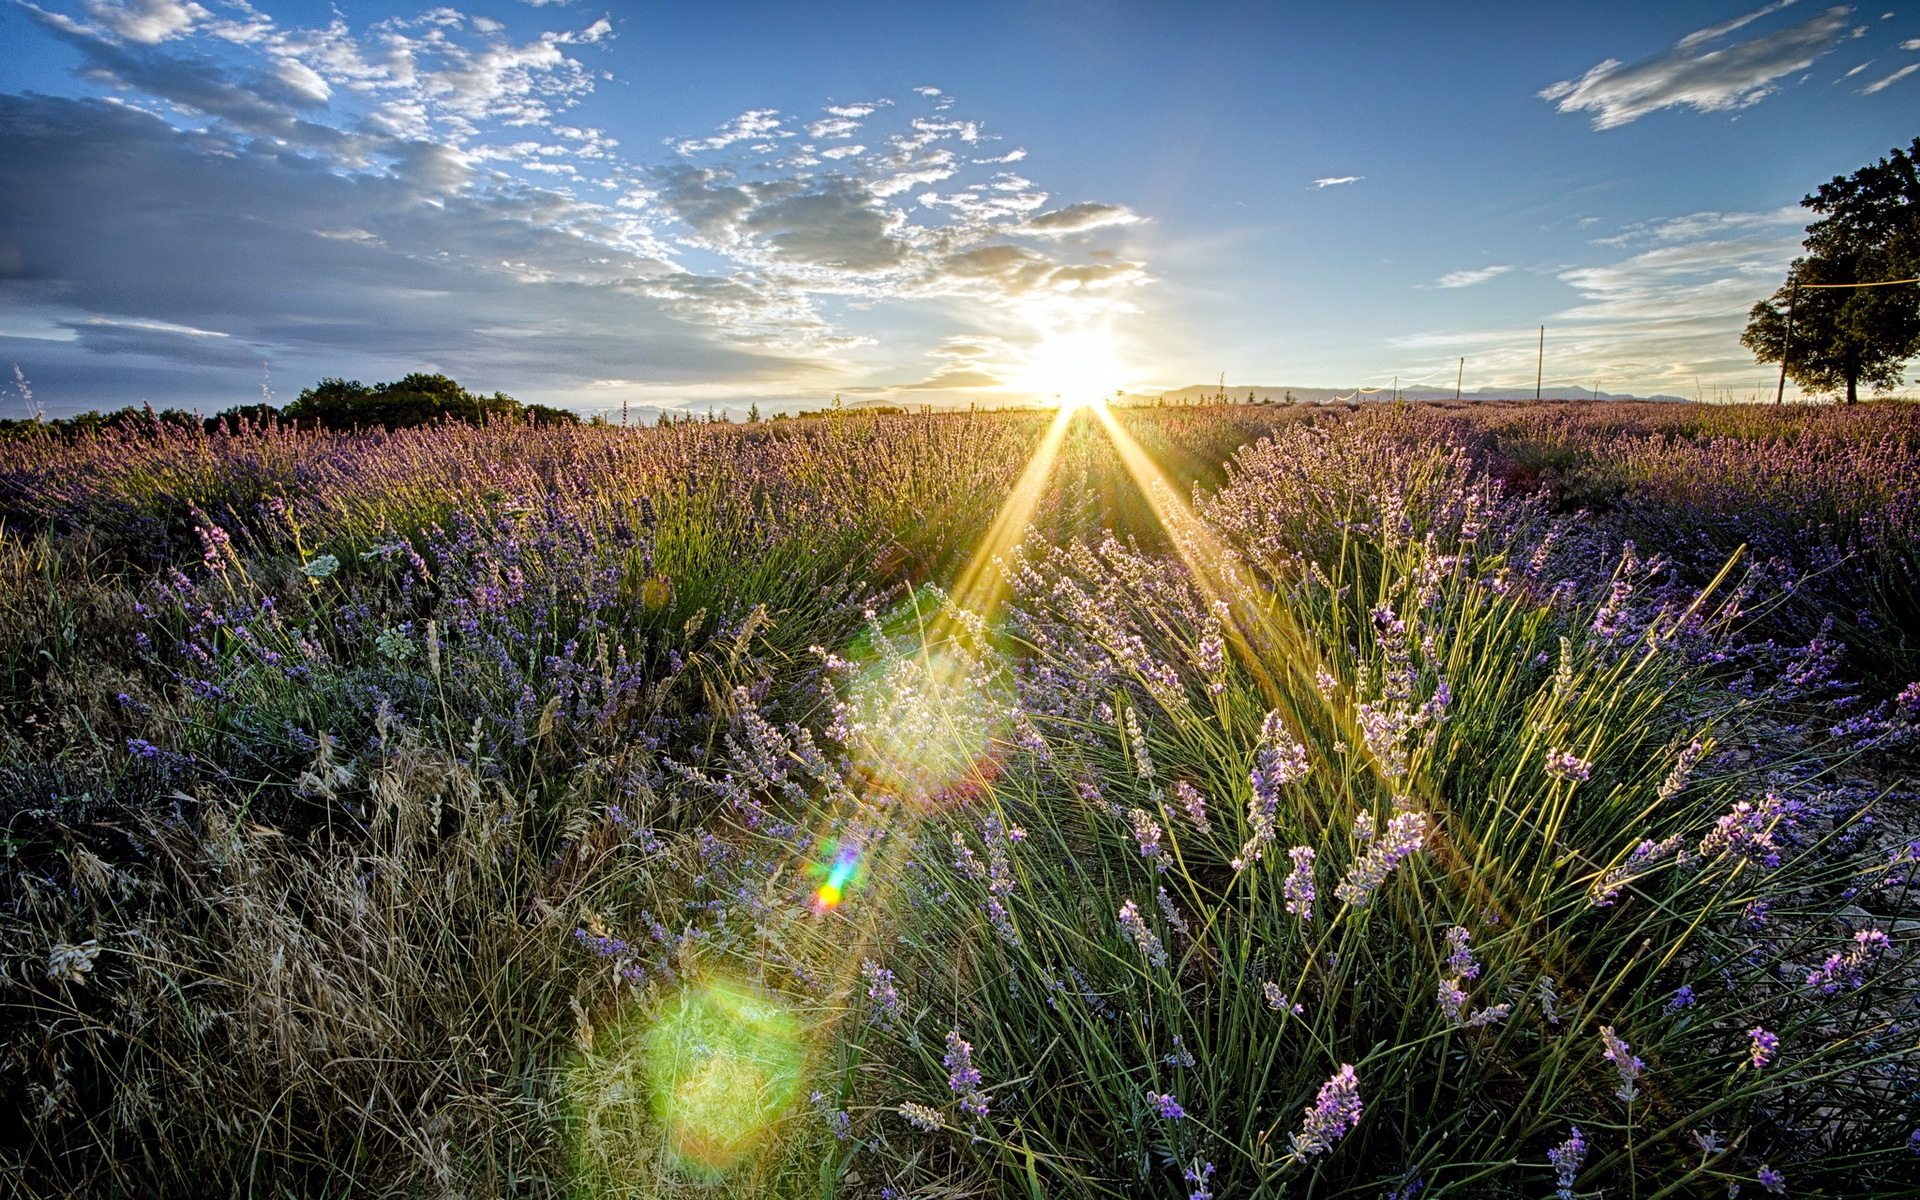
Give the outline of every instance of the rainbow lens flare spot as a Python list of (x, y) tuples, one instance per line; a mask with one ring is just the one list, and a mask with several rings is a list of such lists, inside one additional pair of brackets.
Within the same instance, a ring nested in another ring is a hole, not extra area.
[(816, 912), (823, 912), (838, 907), (853, 889), (865, 881), (865, 871), (861, 849), (855, 845), (835, 848), (830, 843), (820, 857), (810, 868), (810, 874), (821, 881), (814, 891), (813, 906)]

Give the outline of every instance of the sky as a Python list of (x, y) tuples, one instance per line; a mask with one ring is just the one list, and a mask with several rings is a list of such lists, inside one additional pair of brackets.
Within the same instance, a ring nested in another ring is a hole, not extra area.
[(1737, 344), (1747, 308), (1779, 286), (1808, 220), (1800, 197), (1920, 136), (1920, 9), (1776, 3), (1140, 3), (1099, 1), (665, 4), (490, 0), (446, 7), (350, 0), (0, 0), (0, 418), (148, 403), (210, 412), (269, 396), (281, 404), (325, 376), (377, 381), (437, 370), (474, 389), (593, 413), (665, 407), (781, 410), (844, 402), (1005, 404), (1056, 394), (1161, 391), (1219, 379), (1237, 385), (1531, 387), (1542, 324), (1546, 386), (1721, 399), (1771, 391), (1773, 374)]

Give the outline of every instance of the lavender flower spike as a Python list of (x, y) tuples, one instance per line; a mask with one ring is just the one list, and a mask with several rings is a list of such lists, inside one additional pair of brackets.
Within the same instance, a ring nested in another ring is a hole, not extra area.
[(1756, 1069), (1764, 1068), (1771, 1062), (1778, 1050), (1780, 1041), (1779, 1036), (1757, 1026), (1748, 1031), (1750, 1039), (1749, 1062)]
[(1152, 966), (1163, 968), (1169, 964), (1168, 956), (1159, 938), (1147, 925), (1133, 900), (1129, 899), (1123, 903), (1118, 915), (1118, 921), (1124, 931)]
[(1551, 747), (1547, 753), (1545, 770), (1549, 776), (1566, 782), (1578, 782), (1587, 780), (1590, 776), (1591, 763), (1578, 757), (1571, 752)]
[(1293, 865), (1283, 884), (1283, 895), (1287, 912), (1298, 917), (1304, 922), (1311, 922), (1316, 895), (1313, 868), (1316, 852), (1311, 846), (1294, 846), (1288, 852)]
[(1306, 1110), (1301, 1131), (1290, 1137), (1293, 1157), (1301, 1159), (1328, 1152), (1339, 1139), (1357, 1125), (1363, 1111), (1354, 1069), (1351, 1064), (1343, 1064), (1320, 1088), (1314, 1104)]
[(1570, 1128), (1570, 1137), (1564, 1142), (1548, 1151), (1548, 1159), (1556, 1174), (1556, 1200), (1573, 1200), (1574, 1194), (1573, 1187), (1587, 1149), (1587, 1142), (1577, 1125)]
[(1390, 820), (1383, 835), (1372, 841), (1335, 890), (1336, 897), (1355, 909), (1366, 908), (1376, 890), (1401, 863), (1425, 847), (1430, 822), (1425, 814), (1416, 811), (1400, 813)]
[(1618, 1037), (1611, 1025), (1600, 1028), (1600, 1036), (1604, 1044), (1603, 1057), (1613, 1063), (1621, 1081), (1617, 1094), (1624, 1101), (1630, 1103), (1639, 1097), (1635, 1082), (1645, 1065), (1643, 1061), (1632, 1055), (1629, 1043)]

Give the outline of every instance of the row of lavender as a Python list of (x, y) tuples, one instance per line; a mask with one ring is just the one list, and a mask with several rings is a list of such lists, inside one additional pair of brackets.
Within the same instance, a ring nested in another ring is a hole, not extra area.
[[(1910, 1171), (1912, 996), (1897, 924), (1911, 856), (1835, 762), (1862, 744), (1884, 756), (1912, 738), (1911, 697), (1862, 697), (1845, 728), (1809, 715), (1853, 695), (1832, 630), (1789, 645), (1752, 635), (1792, 591), (1856, 626), (1914, 561), (1913, 424), (1901, 409), (1861, 417), (1664, 412), (1210, 410), (1141, 415), (1130, 424), (1161, 461), (1217, 462), (1262, 432), (1203, 512), (1231, 545), (1244, 595), (1209, 594), (1140, 520), (1135, 548), (1099, 536), (1123, 474), (1090, 420), (1072, 435), (1003, 629), (952, 616), (937, 673), (895, 608), (911, 583), (952, 577), (1026, 460), (1038, 418), (856, 420), (794, 429), (447, 430), (368, 438), (263, 432), (0, 447), (0, 499), (44, 536), (8, 539), (7, 652), (11, 791), (6, 1040), (19, 1110), (37, 1114), (7, 1151), (15, 1172), (124, 1190), (217, 1178), (514, 1193), (580, 1186), (652, 1196), (686, 1188), (904, 1193), (959, 1184), (1190, 1196), (1358, 1186), (1586, 1191), (1640, 1175), (1753, 1186)], [(651, 1117), (603, 1119), (634, 1069), (607, 1039), (722, 965), (806, 1014), (811, 1097), (739, 1173), (688, 1182)], [(858, 848), (870, 886), (830, 913), (794, 889), (823, 842)], [(1718, 579), (1744, 511), (1769, 562)], [(1603, 468), (1606, 512), (1558, 515)], [(1304, 630), (1313, 671), (1254, 632)]]

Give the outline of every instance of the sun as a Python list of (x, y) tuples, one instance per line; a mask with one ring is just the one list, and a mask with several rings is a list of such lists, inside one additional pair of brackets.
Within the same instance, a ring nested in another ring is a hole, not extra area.
[(1051, 334), (1032, 348), (1011, 386), (1019, 390), (1037, 394), (1064, 408), (1075, 408), (1098, 403), (1122, 388), (1127, 377), (1109, 332), (1101, 329)]

